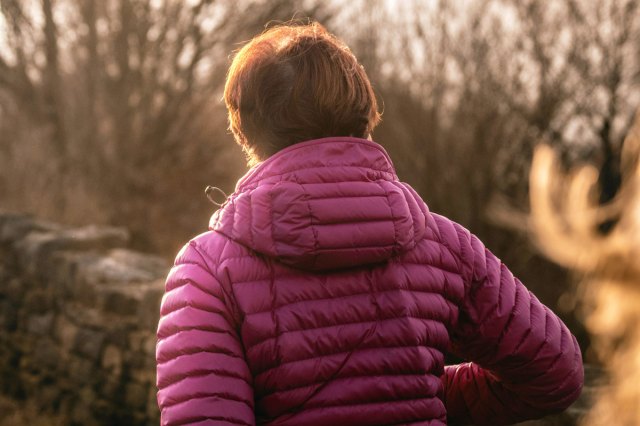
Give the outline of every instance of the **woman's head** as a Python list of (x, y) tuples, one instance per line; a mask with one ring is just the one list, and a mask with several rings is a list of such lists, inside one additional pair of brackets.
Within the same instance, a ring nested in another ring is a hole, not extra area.
[(272, 28), (254, 38), (238, 51), (229, 70), (225, 87), (224, 98), (229, 114), (230, 128), (236, 140), (248, 155), (251, 163), (259, 162), (286, 147), (301, 141), (332, 136), (368, 137), (380, 120), (374, 93), (364, 69), (347, 46), (317, 23), (305, 25), (285, 25)]

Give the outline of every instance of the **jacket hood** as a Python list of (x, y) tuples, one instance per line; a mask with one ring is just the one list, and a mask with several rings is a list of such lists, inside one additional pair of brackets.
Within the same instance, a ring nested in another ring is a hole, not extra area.
[(394, 256), (412, 249), (423, 238), (428, 209), (416, 192), (408, 185), (399, 181), (390, 158), (382, 146), (366, 139), (347, 137), (333, 137), (302, 142), (283, 149), (252, 168), (239, 180), (235, 190), (212, 216), (208, 229), (216, 231), (245, 246), (295, 268), (317, 271), (352, 267), (385, 261)]

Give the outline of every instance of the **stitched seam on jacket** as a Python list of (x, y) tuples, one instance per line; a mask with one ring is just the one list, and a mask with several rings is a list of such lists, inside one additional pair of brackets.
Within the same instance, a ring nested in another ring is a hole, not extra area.
[[(428, 263), (406, 262), (402, 261), (397, 263), (399, 266), (406, 265), (421, 266), (435, 269), (439, 271), (444, 273), (453, 275), (460, 278), (459, 272), (451, 271), (434, 265), (426, 264)], [(268, 281), (268, 277), (257, 277), (259, 278), (246, 279), (235, 281), (233, 282), (236, 284), (259, 283)], [(248, 256), (241, 256), (228, 259), (224, 260), (230, 260), (243, 259)], [(411, 288), (401, 288), (405, 290), (409, 290)], [(420, 291), (419, 289), (415, 291)], [(291, 276), (288, 277), (291, 278)]]
[[(254, 374), (253, 378), (279, 368), (283, 365), (306, 362), (318, 358), (325, 358), (325, 357), (341, 355), (349, 352), (353, 349), (350, 348), (343, 351), (312, 356), (310, 357), (287, 361), (280, 364), (269, 367)], [(375, 346), (359, 348), (360, 352), (366, 350), (371, 351), (389, 349), (418, 348), (424, 349), (430, 352), (434, 351), (438, 353), (443, 354), (445, 351), (430, 345), (424, 344), (412, 344), (410, 345), (395, 345)], [(436, 358), (433, 354), (432, 357)]]
[[(414, 247), (418, 245), (422, 239), (427, 239), (428, 220), (429, 212), (425, 202), (420, 198), (419, 194), (409, 185), (403, 182), (398, 182), (402, 189), (405, 194), (410, 194), (405, 198), (411, 200), (414, 204), (418, 212), (418, 219), (424, 219), (423, 226), (423, 233), (422, 237), (419, 236), (416, 227), (417, 220), (414, 218), (413, 223), (412, 221), (414, 232)], [(409, 208), (410, 213), (412, 208)], [(409, 201), (406, 202), (409, 204)], [(413, 219), (413, 213), (412, 216)]]
[(394, 215), (390, 200), (389, 199), (389, 191), (383, 185), (383, 184), (378, 181), (375, 181), (385, 193), (386, 197), (385, 199), (388, 207), (393, 225), (394, 231), (394, 240), (393, 247), (392, 251), (395, 256), (400, 252), (400, 246), (398, 242), (399, 239), (395, 216)]
[(405, 403), (409, 401), (420, 401), (437, 399), (440, 400), (439, 396), (426, 396), (415, 398), (416, 397), (406, 398), (397, 398), (391, 401), (387, 400), (361, 402), (357, 403), (333, 404), (326, 404), (321, 406), (305, 407), (304, 411), (319, 410), (333, 408), (342, 408), (355, 406), (370, 405), (390, 404), (399, 403)]
[[(416, 262), (408, 260), (403, 260), (397, 263), (400, 265), (411, 265), (431, 267), (458, 276), (462, 276), (460, 269), (447, 269), (437, 265), (435, 263), (423, 262)], [(247, 253), (236, 256), (226, 256), (219, 261), (221, 265), (230, 260), (243, 259), (248, 257), (253, 259), (255, 255), (252, 253)], [(430, 241), (439, 246), (443, 246), (451, 253), (453, 253), (451, 249), (443, 244), (439, 241), (430, 240), (425, 238), (425, 240)], [(226, 240), (231, 240), (231, 237), (219, 230), (214, 230), (219, 234), (224, 236)], [(245, 250), (250, 251), (246, 247), (239, 243), (236, 243)], [(259, 281), (257, 280), (253, 280), (249, 281), (237, 281), (240, 282), (244, 282)], [(328, 249), (331, 250), (340, 250), (337, 248), (335, 249)], [(457, 260), (456, 256), (452, 254), (453, 257)], [(388, 244), (387, 246), (392, 246), (392, 244)]]
[(252, 200), (252, 192), (247, 193), (248, 201), (248, 218), (249, 242), (251, 248), (255, 247), (254, 239), (253, 224)]
[[(278, 336), (282, 333), (279, 319), (278, 314), (276, 310), (273, 306), (277, 303), (277, 295), (275, 279), (275, 273), (274, 268), (273, 261), (269, 260), (269, 266), (271, 275), (270, 286), (270, 294), (272, 295), (271, 302), (271, 314), (272, 320), (274, 324), (275, 330), (274, 344), (275, 352), (275, 356), (276, 362), (281, 363), (282, 359), (281, 345), (279, 343), (279, 338)], [(247, 351), (251, 350), (247, 347)]]
[(184, 426), (190, 424), (207, 420), (222, 421), (235, 424), (247, 426), (253, 426), (253, 425), (243, 420), (229, 417), (227, 416), (196, 416), (184, 418), (172, 423), (172, 426)]
[(498, 342), (502, 342), (505, 335), (508, 332), (515, 317), (516, 311), (516, 307), (518, 304), (519, 292), (516, 290), (514, 294), (514, 301), (512, 306), (510, 309), (509, 317), (504, 325), (500, 334), (498, 337)]
[[(282, 331), (281, 334), (300, 332), (311, 331), (342, 326), (346, 326), (358, 324), (373, 323), (381, 321), (389, 321), (399, 319), (415, 319), (432, 322), (445, 325), (445, 321), (435, 318), (428, 318), (411, 315), (404, 315), (406, 316), (398, 317), (380, 318), (338, 323), (339, 324), (333, 324), (309, 328)], [(250, 350), (269, 341), (277, 338), (277, 336), (270, 336), (265, 339), (251, 345)]]
[[(352, 374), (333, 378), (333, 380), (340, 380), (358, 378), (364, 378), (381, 377), (385, 378), (392, 377), (399, 377), (414, 376), (420, 378), (425, 378), (430, 377), (436, 379), (439, 383), (440, 377), (430, 372), (413, 372), (411, 373), (397, 373), (375, 374), (366, 373), (360, 374)], [(317, 381), (282, 389), (273, 390), (263, 396), (264, 397), (271, 396), (279, 393), (288, 392), (302, 388), (316, 386), (324, 383), (328, 380), (326, 378)], [(437, 396), (436, 392), (431, 396)]]
[(230, 209), (229, 214), (231, 217), (231, 222), (229, 231), (229, 235), (234, 237), (238, 237), (235, 234), (235, 224), (237, 211), (236, 198), (234, 197), (229, 197), (230, 203)]
[(186, 307), (190, 307), (201, 311), (220, 315), (223, 318), (232, 326), (234, 321), (229, 321), (224, 312), (217, 309), (212, 309), (205, 306), (196, 304), (191, 302), (187, 302), (177, 307), (170, 311), (165, 312), (161, 315), (164, 317), (178, 310)]
[(406, 190), (404, 186), (401, 182), (393, 182), (394, 186), (400, 189), (402, 196), (403, 201), (411, 218), (411, 229), (412, 235), (410, 239), (411, 243), (412, 243), (409, 249), (413, 249), (418, 243), (417, 236), (416, 223), (416, 219), (413, 214), (411, 207), (409, 204), (409, 197), (413, 198), (413, 196), (409, 194)]
[[(177, 284), (170, 289), (165, 292), (169, 294), (188, 285), (190, 285), (196, 289), (208, 295), (221, 301), (221, 297), (205, 287), (202, 286), (202, 284), (192, 278), (193, 277), (186, 277), (176, 278), (172, 281)], [(208, 269), (204, 271), (208, 274)], [(201, 266), (200, 264), (196, 264), (192, 264)], [(223, 292), (222, 288), (220, 292)]]
[(182, 332), (189, 331), (200, 331), (221, 334), (227, 334), (233, 337), (235, 337), (232, 331), (226, 330), (222, 328), (209, 325), (201, 325), (197, 326), (193, 326), (173, 327), (169, 329), (173, 331), (168, 334), (161, 337), (159, 331), (158, 334), (159, 340), (163, 340), (167, 338), (178, 334)]
[[(270, 240), (272, 247), (272, 251), (276, 257), (278, 255), (278, 251), (276, 241), (275, 226), (274, 228), (275, 222), (272, 220), (273, 216), (273, 189), (275, 185), (273, 185), (267, 190), (268, 198), (269, 198), (267, 215), (270, 218), (269, 223), (269, 228), (271, 232)], [(242, 257), (254, 257), (252, 253), (249, 252)]]
[(159, 365), (163, 365), (174, 360), (179, 356), (186, 355), (191, 355), (200, 353), (223, 354), (240, 360), (245, 361), (245, 358), (241, 355), (235, 354), (234, 352), (228, 351), (221, 347), (215, 347), (211, 348), (193, 348), (185, 349), (181, 350), (179, 355), (175, 355), (171, 352), (171, 358), (166, 360), (156, 362)]
[[(279, 309), (283, 307), (302, 303), (322, 301), (328, 301), (340, 298), (343, 298), (355, 296), (361, 296), (368, 295), (369, 291), (355, 293), (328, 297), (308, 299), (291, 302), (284, 303), (281, 305), (277, 305), (275, 309)], [(445, 301), (458, 308), (458, 303), (455, 301), (447, 297), (441, 292), (424, 290), (397, 288), (391, 288), (389, 289), (385, 289), (377, 290), (381, 293), (385, 293), (395, 291), (403, 291), (423, 293), (428, 294), (432, 294), (442, 296)], [(264, 310), (255, 312), (247, 313), (247, 316), (268, 312), (268, 310)]]
[[(393, 222), (393, 218), (376, 218), (368, 219), (354, 218), (348, 219), (344, 219), (336, 220), (331, 221), (319, 222), (315, 225), (321, 227), (323, 226), (338, 225), (355, 224), (353, 223), (359, 224), (370, 223), (389, 222)], [(383, 246), (389, 246), (392, 244), (386, 244)]]
[(253, 408), (252, 403), (248, 400), (241, 398), (227, 392), (207, 392), (201, 393), (195, 392), (197, 393), (189, 394), (180, 399), (174, 400), (170, 403), (165, 403), (163, 407), (167, 408), (186, 402), (197, 399), (202, 399), (214, 397), (220, 397), (226, 400), (238, 402), (246, 404), (249, 408)]
[[(457, 276), (462, 276), (462, 275), (459, 269), (452, 270), (444, 268), (435, 264), (427, 262), (422, 262), (408, 261), (403, 260), (396, 263), (400, 266), (406, 265), (410, 265), (428, 267), (434, 268), (447, 273)], [(244, 255), (232, 256), (226, 257), (222, 259), (220, 263), (223, 264), (228, 261), (247, 258), (254, 258), (254, 254), (242, 254)], [(238, 283), (249, 282), (256, 282), (262, 279), (255, 279), (253, 280), (249, 280), (233, 281)]]
[(245, 361), (245, 359), (234, 353), (229, 351), (215, 351), (208, 348), (203, 349), (191, 350), (188, 352), (181, 353), (169, 359), (159, 362), (158, 361), (158, 365), (164, 365), (174, 361), (182, 357), (195, 355), (203, 353), (215, 355), (222, 355), (226, 356), (240, 360)]
[[(447, 245), (445, 238), (441, 242), (453, 252), (459, 263), (461, 277), (470, 284), (476, 280), (474, 280), (475, 270), (475, 255), (470, 232), (467, 239), (467, 235), (460, 235), (462, 234), (468, 234), (457, 227), (452, 222), (453, 229), (460, 247), (460, 251), (455, 251)], [(472, 257), (470, 265), (468, 261), (465, 261), (466, 257), (463, 252), (466, 245), (468, 245), (471, 250)], [(469, 276), (465, 277), (464, 270), (464, 265), (470, 266)], [(486, 255), (485, 257), (485, 264), (486, 262)]]
[(312, 268), (315, 269), (319, 253), (319, 244), (318, 233), (317, 229), (314, 224), (313, 218), (313, 214), (309, 200), (310, 197), (304, 186), (298, 182), (297, 176), (293, 176), (295, 183), (299, 185), (305, 196), (305, 200), (309, 215), (309, 225), (311, 229), (314, 240), (314, 253), (313, 257)]
[[(310, 198), (310, 201), (330, 200), (334, 199), (355, 198), (379, 198), (386, 197), (386, 194), (370, 194), (366, 195), (360, 194), (356, 194), (352, 195), (336, 195), (317, 197)], [(368, 182), (362, 181), (354, 181), (361, 183), (366, 183)]]
[[(486, 319), (493, 318), (500, 307), (500, 303), (503, 292), (502, 287), (503, 276), (508, 272), (505, 265), (500, 262), (497, 258), (495, 258), (497, 265), (498, 277), (492, 282), (497, 283), (497, 289), (498, 299), (489, 312), (487, 312), (483, 318), (478, 318), (477, 327), (482, 330), (488, 324), (494, 324)], [(476, 285), (470, 290), (475, 291), (479, 290), (478, 286), (490, 281), (489, 272), (490, 266), (488, 263), (487, 257), (488, 249), (485, 248), (485, 257), (487, 273), (485, 277), (481, 280), (477, 280), (473, 279), (471, 282)], [(531, 317), (529, 323), (532, 324)], [(517, 292), (517, 287), (515, 291)]]
[[(290, 178), (285, 179), (285, 174), (281, 175), (274, 175), (273, 178), (279, 178), (279, 180), (273, 182), (254, 184), (250, 186), (241, 188), (229, 195), (229, 199), (234, 199), (247, 192), (256, 190), (259, 186), (273, 186), (281, 182), (298, 183), (297, 181), (288, 179)], [(341, 183), (339, 184), (356, 183), (370, 183), (372, 182), (360, 179), (338, 180), (334, 182), (325, 182), (309, 183), (304, 185), (316, 185), (321, 184), (323, 185)], [(364, 197), (384, 197), (386, 194), (374, 194), (363, 196)], [(313, 198), (310, 200), (321, 200), (325, 197), (319, 197), (317, 198)], [(294, 171), (309, 170), (306, 168), (301, 168)], [(365, 167), (359, 167), (362, 168), (369, 169)], [(391, 182), (392, 180), (386, 180)], [(355, 197), (359, 197), (357, 194)]]
[[(443, 235), (437, 218), (433, 216), (436, 227), (437, 232), (438, 231), (436, 243), (447, 249), (452, 256), (457, 262), (457, 270), (455, 273), (464, 277), (463, 272), (461, 265), (463, 264), (460, 253), (459, 253), (451, 247), (449, 245)], [(444, 217), (440, 216), (441, 218), (452, 226), (460, 244), (460, 237), (456, 228), (453, 222)]]
[(163, 383), (162, 389), (181, 382), (189, 378), (202, 378), (210, 375), (223, 376), (229, 378), (237, 379), (244, 382), (250, 386), (254, 385), (244, 377), (241, 373), (237, 373), (226, 370), (218, 369), (200, 369), (198, 370), (191, 370), (187, 372), (177, 375), (171, 376), (172, 380), (164, 379), (169, 383)]
[[(219, 257), (218, 262), (217, 262), (201, 247), (194, 241), (191, 241), (190, 243), (203, 260), (206, 268), (209, 273), (220, 286), (223, 296), (222, 302), (227, 309), (230, 309), (231, 319), (230, 326), (239, 333), (239, 329), (243, 316), (236, 304), (233, 294), (228, 294), (228, 290), (224, 284), (224, 282), (218, 278), (218, 273), (221, 262)], [(227, 246), (231, 240), (228, 238), (224, 238), (223, 245), (220, 251), (220, 256), (223, 254)], [(215, 274), (210, 268), (208, 262), (206, 262), (205, 258), (209, 259), (216, 267)], [(231, 284), (229, 281), (229, 290), (231, 290)]]
[[(353, 164), (342, 164), (340, 165), (322, 165), (310, 167), (301, 167), (283, 171), (278, 173), (270, 174), (248, 184), (235, 193), (237, 195), (249, 190), (252, 190), (261, 185), (264, 180), (280, 178), (280, 181), (286, 180), (284, 177), (302, 170), (306, 171), (311, 170), (332, 168), (341, 169), (347, 168), (367, 170), (373, 171), (386, 176), (383, 176), (385, 181), (392, 181), (397, 180), (392, 171), (387, 171), (374, 168), (367, 166), (361, 166)], [(360, 179), (356, 180), (341, 180), (333, 183), (361, 182), (367, 182)]]

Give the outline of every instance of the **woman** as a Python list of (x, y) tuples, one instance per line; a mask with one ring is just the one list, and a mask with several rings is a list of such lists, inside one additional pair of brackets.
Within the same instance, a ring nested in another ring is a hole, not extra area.
[[(235, 191), (212, 217), (209, 230), (183, 246), (167, 279), (158, 329), (157, 364), (158, 400), (164, 425), (382, 425), (507, 424), (564, 410), (580, 395), (583, 379), (581, 353), (574, 337), (558, 317), (538, 301), (478, 239), (462, 226), (430, 211), (417, 193), (407, 184), (399, 182), (388, 154), (369, 137), (380, 119), (373, 91), (365, 72), (348, 48), (317, 23), (304, 26), (280, 26), (269, 30), (249, 42), (237, 53), (229, 70), (224, 96), (234, 137), (255, 165), (238, 183)], [(458, 365), (444, 366), (445, 353), (453, 353), (469, 362)]]

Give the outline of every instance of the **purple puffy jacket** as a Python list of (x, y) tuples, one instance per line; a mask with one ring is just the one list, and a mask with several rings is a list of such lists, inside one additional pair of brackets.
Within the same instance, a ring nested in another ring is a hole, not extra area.
[[(558, 317), (536, 299), (478, 239), (462, 226), (430, 211), (412, 187), (399, 181), (389, 157), (380, 145), (362, 138), (336, 137), (303, 142), (284, 149), (250, 170), (238, 183), (236, 190), (212, 217), (209, 231), (194, 238), (181, 249), (167, 279), (158, 329), (157, 362), (158, 401), (163, 425), (389, 425), (506, 424), (566, 409), (579, 395), (583, 381), (581, 353), (574, 337)], [(447, 351), (469, 361), (452, 367), (443, 365)]]

